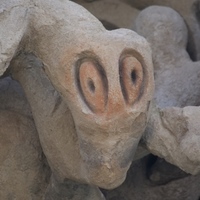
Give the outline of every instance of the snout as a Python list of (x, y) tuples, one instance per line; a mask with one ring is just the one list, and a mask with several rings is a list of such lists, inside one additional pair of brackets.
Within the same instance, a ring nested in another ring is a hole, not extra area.
[(110, 144), (105, 144), (109, 141), (105, 141), (98, 144), (92, 144), (82, 140), (80, 144), (81, 148), (81, 154), (84, 164), (86, 173), (90, 184), (96, 185), (102, 188), (107, 189), (112, 189), (122, 184), (126, 177), (126, 174), (130, 166), (134, 156), (138, 143), (138, 139), (130, 139), (129, 141), (121, 142), (119, 138), (117, 141), (113, 142), (111, 140)]
[[(146, 49), (141, 52), (134, 49), (138, 46), (134, 45), (127, 48), (126, 45), (121, 48), (114, 48), (106, 43), (105, 48), (101, 45), (95, 46), (96, 43), (92, 43), (93, 47), (79, 53), (73, 63), (74, 69), (65, 72), (67, 79), (67, 90), (63, 90), (62, 94), (65, 97), (74, 120), (81, 158), (81, 177), (88, 183), (107, 189), (115, 188), (123, 182), (133, 159), (137, 146), (146, 126), (149, 103), (152, 99), (153, 85), (153, 78), (151, 57), (145, 58), (149, 54)], [(113, 44), (117, 44), (115, 40)], [(120, 41), (119, 47), (122, 45)], [(64, 91), (71, 91), (66, 93)]]
[(139, 114), (134, 120), (130, 115), (124, 116), (114, 120), (108, 121), (103, 121), (105, 122), (100, 124), (96, 123), (90, 124), (90, 126), (86, 126), (86, 123), (81, 124), (77, 127), (78, 131), (81, 158), (82, 158), (86, 178), (90, 184), (96, 185), (102, 188), (108, 189), (112, 189), (118, 186), (125, 180), (127, 172), (130, 166), (137, 148), (140, 139), (144, 129), (140, 127), (145, 127), (146, 119), (146, 114)]

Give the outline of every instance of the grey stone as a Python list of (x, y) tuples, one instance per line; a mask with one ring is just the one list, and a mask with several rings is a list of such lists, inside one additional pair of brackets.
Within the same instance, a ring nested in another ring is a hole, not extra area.
[(199, 100), (198, 76), (200, 66), (199, 62), (192, 62), (189, 58), (185, 49), (187, 40), (187, 30), (183, 20), (178, 13), (170, 8), (157, 6), (153, 6), (143, 10), (139, 15), (135, 23), (135, 27), (138, 32), (147, 38), (151, 45), (153, 53), (153, 60), (155, 68), (155, 101), (158, 106), (159, 107), (152, 110), (148, 128), (145, 133), (144, 138), (150, 152), (161, 157), (185, 171), (192, 174), (197, 174), (200, 169), (199, 157), (200, 153), (198, 145), (200, 140), (199, 133), (199, 129), (197, 120), (199, 115), (199, 107), (186, 107), (182, 108), (174, 107), (165, 108), (169, 106), (177, 106), (182, 107), (188, 105), (197, 105)]
[(200, 87), (199, 82), (200, 70), (200, 62), (193, 62), (190, 58), (186, 50), (187, 38), (188, 32), (185, 24), (182, 17), (178, 13), (172, 9), (167, 7), (157, 6), (152, 6), (141, 11), (138, 17), (135, 22), (135, 30), (140, 34), (146, 38), (150, 44), (152, 49), (154, 67), (155, 83), (155, 100), (157, 105), (162, 108), (171, 106), (175, 106), (182, 107), (192, 105), (200, 105), (200, 92), (199, 94)]

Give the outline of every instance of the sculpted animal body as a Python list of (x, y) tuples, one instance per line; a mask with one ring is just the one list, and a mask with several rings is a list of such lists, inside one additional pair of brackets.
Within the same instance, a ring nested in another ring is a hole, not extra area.
[[(1, 2), (3, 12), (9, 12), (1, 22), (0, 39), (2, 48), (0, 65), (2, 74), (11, 62), (11, 71), (14, 78), (19, 81), (23, 88), (30, 104), (42, 147), (53, 174), (61, 183), (67, 178), (105, 188), (114, 188), (123, 182), (134, 155), (139, 141), (147, 123), (149, 105), (152, 98), (153, 88), (153, 80), (151, 56), (149, 47), (147, 42), (133, 31), (122, 29), (114, 31), (106, 31), (100, 22), (81, 7), (69, 1), (25, 1), (21, 0), (15, 1), (9, 1)], [(14, 19), (19, 23), (17, 27), (10, 22)], [(5, 29), (10, 31), (5, 38)], [(35, 55), (42, 61), (43, 65), (37, 60)], [(51, 81), (52, 86), (45, 74), (46, 73)], [(14, 32), (15, 36), (11, 41)]]

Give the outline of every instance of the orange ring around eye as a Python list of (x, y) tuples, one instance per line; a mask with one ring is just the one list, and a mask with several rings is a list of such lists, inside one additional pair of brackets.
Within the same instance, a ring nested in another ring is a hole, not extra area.
[(136, 58), (132, 56), (127, 56), (129, 57), (125, 57), (120, 64), (120, 81), (124, 98), (127, 103), (131, 105), (139, 98), (142, 86), (143, 80), (143, 68), (141, 64)]
[(85, 62), (81, 64), (79, 70), (79, 74), (80, 86), (82, 91), (83, 97), (87, 105), (93, 112), (100, 113), (104, 112), (106, 104), (106, 89), (104, 85), (104, 81), (103, 76), (96, 65), (91, 61), (85, 61)]

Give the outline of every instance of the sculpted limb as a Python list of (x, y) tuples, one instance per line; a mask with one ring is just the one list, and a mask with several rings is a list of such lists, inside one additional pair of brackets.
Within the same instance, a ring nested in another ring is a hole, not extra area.
[(199, 10), (199, 1), (193, 0), (186, 1), (184, 0), (182, 2), (178, 1), (170, 0), (163, 1), (157, 0), (151, 1), (145, 0), (135, 1), (129, 0), (125, 0), (123, 1), (129, 2), (133, 6), (139, 9), (143, 9), (152, 6), (157, 5), (161, 7), (163, 6), (169, 7), (173, 9), (181, 15), (186, 23), (189, 30), (190, 30), (188, 34), (189, 34), (187, 48), (191, 54), (193, 58), (193, 60), (199, 60), (200, 56), (200, 37), (199, 18), (198, 14)]
[[(11, 64), (13, 78), (19, 81), (22, 86), (24, 90), (29, 103), (31, 107), (34, 119), (38, 132), (42, 132), (42, 135), (39, 134), (41, 143), (43, 145), (43, 150), (45, 153), (47, 148), (51, 149), (52, 153), (52, 156), (55, 155), (56, 148), (52, 148), (53, 140), (55, 143), (55, 145), (62, 146), (64, 156), (60, 151), (59, 156), (62, 157), (66, 157), (66, 153), (72, 151), (73, 155), (69, 153), (68, 159), (72, 162), (71, 169), (69, 165), (69, 172), (68, 176), (74, 176), (73, 171), (79, 178), (78, 171), (81, 171), (80, 154), (79, 156), (78, 148), (77, 137), (75, 133), (75, 129), (72, 117), (69, 111), (67, 105), (63, 101), (59, 94), (54, 88), (46, 75), (45, 75), (43, 66), (41, 62), (33, 55), (24, 54), (16, 58), (15, 58)], [(57, 133), (52, 137), (44, 137), (52, 134), (52, 133)], [(58, 161), (56, 162), (62, 162), (57, 157)], [(49, 161), (50, 167), (51, 165), (51, 161)], [(77, 165), (78, 169), (74, 169)], [(67, 135), (67, 137), (64, 136)], [(62, 140), (59, 139), (62, 138)]]

